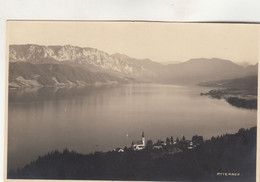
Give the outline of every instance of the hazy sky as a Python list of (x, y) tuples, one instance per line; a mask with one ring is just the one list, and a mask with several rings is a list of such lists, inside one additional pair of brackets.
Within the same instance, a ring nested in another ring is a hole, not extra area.
[(172, 61), (185, 61), (194, 58), (201, 58), (199, 57), (211, 58), (215, 57), (230, 60), (234, 62), (248, 62), (252, 64), (256, 64), (259, 58), (260, 38), (260, 25), (244, 24), (213, 24), (159, 23), (129, 22), (98, 22), (46, 21), (10, 21), (8, 24), (7, 37), (9, 44), (28, 44), (51, 45), (73, 45), (83, 47), (92, 47), (112, 54), (118, 52), (136, 58), (149, 58), (155, 61), (161, 62)]

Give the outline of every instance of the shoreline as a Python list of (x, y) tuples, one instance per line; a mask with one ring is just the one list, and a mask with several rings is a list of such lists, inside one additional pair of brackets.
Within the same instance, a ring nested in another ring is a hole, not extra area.
[[(166, 145), (159, 150), (147, 147), (143, 150), (135, 151), (129, 147), (125, 147), (123, 152), (111, 150), (107, 152), (96, 152), (89, 154), (82, 154), (66, 149), (62, 152), (58, 151), (53, 151), (42, 156), (20, 169), (8, 171), (8, 179), (35, 179), (39, 178), (46, 179), (92, 179), (127, 180), (142, 180), (146, 179), (157, 180), (186, 180), (185, 176), (191, 177), (195, 175), (197, 179), (218, 179), (217, 173), (233, 172), (229, 170), (237, 168), (235, 172), (239, 172), (243, 178), (253, 177), (252, 174), (255, 174), (255, 166), (252, 164), (255, 162), (256, 142), (256, 126), (249, 129), (240, 129), (236, 134), (227, 134), (213, 137), (209, 140), (207, 140), (191, 150), (184, 148), (180, 151), (172, 152), (172, 145)], [(227, 171), (220, 171), (215, 165), (220, 166), (224, 165)], [(206, 164), (212, 172), (202, 170), (201, 167)], [(166, 166), (171, 165), (171, 171), (177, 176), (171, 176)], [(181, 164), (185, 170), (181, 172), (177, 169)], [(60, 176), (59, 170), (69, 170)], [(66, 176), (73, 168), (75, 173)], [(131, 171), (138, 175), (134, 177), (130, 175)], [(159, 169), (160, 176), (154, 176), (151, 174), (157, 174)], [(191, 169), (197, 171), (197, 175), (193, 174)], [(170, 175), (162, 178), (161, 174)], [(233, 162), (226, 163), (227, 158)], [(144, 168), (134, 167), (136, 165), (145, 167)], [(95, 172), (104, 170), (104, 173)], [(242, 155), (244, 157), (239, 160), (238, 159)], [(200, 167), (196, 167), (198, 162)], [(201, 176), (204, 171), (205, 175)], [(89, 167), (93, 166), (93, 170)], [(87, 169), (88, 173), (84, 172)], [(251, 160), (244, 160), (247, 158)], [(147, 166), (153, 166), (152, 168)], [(112, 176), (107, 174), (113, 174)]]
[(246, 95), (241, 93), (237, 93), (237, 91), (231, 91), (228, 89), (218, 89), (216, 90), (211, 90), (205, 93), (200, 93), (201, 96), (208, 96), (213, 99), (222, 99), (224, 100), (231, 105), (239, 108), (248, 109), (257, 110), (257, 96), (251, 95)]

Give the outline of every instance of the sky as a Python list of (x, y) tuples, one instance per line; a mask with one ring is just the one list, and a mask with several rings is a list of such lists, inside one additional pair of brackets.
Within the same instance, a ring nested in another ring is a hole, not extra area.
[(136, 22), (107, 22), (67, 21), (8, 21), (7, 26), (7, 40), (8, 44), (28, 44), (51, 45), (71, 45), (83, 47), (93, 47), (111, 54), (118, 53), (125, 54), (131, 57), (141, 59), (148, 58), (157, 62), (182, 62), (194, 58), (218, 58), (230, 60), (237, 63), (246, 62), (252, 64), (256, 64), (260, 57), (259, 51), (260, 49), (260, 25), (252, 24), (212, 24), (206, 23), (202, 24), (188, 23)]

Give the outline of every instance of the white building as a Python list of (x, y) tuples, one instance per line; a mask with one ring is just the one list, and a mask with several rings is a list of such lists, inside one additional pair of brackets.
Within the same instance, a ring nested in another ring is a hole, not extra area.
[(144, 132), (142, 132), (142, 136), (141, 140), (132, 142), (132, 146), (133, 150), (143, 150), (145, 147), (145, 141)]

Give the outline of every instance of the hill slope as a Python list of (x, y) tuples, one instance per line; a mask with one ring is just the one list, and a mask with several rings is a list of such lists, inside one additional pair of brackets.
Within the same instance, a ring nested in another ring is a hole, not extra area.
[(225, 99), (228, 103), (232, 105), (240, 108), (251, 109), (257, 109), (257, 90), (258, 80), (257, 76), (249, 76), (245, 77), (233, 79), (214, 81), (199, 84), (203, 86), (216, 87), (220, 89), (218, 89), (210, 90), (209, 92), (205, 93), (201, 93), (201, 95), (206, 95), (216, 99)]
[(247, 68), (238, 65), (228, 60), (224, 60), (215, 58), (211, 59), (200, 58), (198, 59), (192, 59), (186, 62), (178, 64), (169, 65), (166, 67), (166, 71), (164, 75), (162, 75), (162, 80), (167, 82), (174, 83), (194, 83), (219, 80), (237, 78), (242, 77), (250, 75), (257, 75), (257, 65)]
[(109, 75), (104, 73), (98, 72), (94, 72), (83, 67), (79, 67), (62, 64), (47, 63), (43, 64), (34, 64), (23, 62), (18, 62), (12, 63), (12, 61), (9, 65), (9, 86), (14, 88), (25, 87), (33, 87), (38, 86), (36, 87), (51, 86), (82, 86), (90, 84), (105, 83), (123, 83), (129, 81), (125, 78), (120, 78)]
[[(9, 171), (8, 176), (9, 179), (56, 179), (101, 180), (146, 180), (153, 181), (157, 180), (186, 181), (238, 181), (255, 181), (256, 177), (256, 126), (248, 130), (241, 129), (235, 134), (227, 134), (222, 136), (214, 137), (191, 150), (184, 150), (181, 152), (173, 154), (163, 155), (163, 151), (151, 151), (147, 149), (140, 151), (135, 151), (125, 148), (125, 152), (97, 152), (93, 154), (85, 155), (74, 152), (70, 152), (66, 149), (63, 153), (56, 151), (45, 155), (32, 162), (19, 170), (13, 171)], [(219, 173), (235, 173), (235, 176), (229, 175), (219, 175)], [(155, 153), (157, 157), (153, 157)]]

